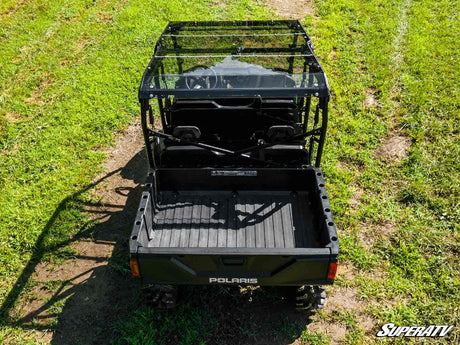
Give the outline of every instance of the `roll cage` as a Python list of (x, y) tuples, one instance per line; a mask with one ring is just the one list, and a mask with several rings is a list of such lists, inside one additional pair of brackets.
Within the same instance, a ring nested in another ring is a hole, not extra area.
[[(169, 22), (155, 46), (155, 52), (144, 73), (139, 90), (142, 125), (150, 166), (154, 168), (159, 165), (155, 145), (160, 137), (166, 144), (187, 145), (202, 148), (225, 156), (237, 158), (239, 163), (279, 166), (284, 165), (260, 153), (267, 149), (289, 144), (297, 144), (306, 148), (307, 156), (299, 164), (319, 167), (326, 133), (329, 93), (329, 88), (326, 76), (314, 53), (310, 39), (300, 21), (277, 21), (179, 22)], [(150, 101), (153, 97), (157, 99), (162, 126), (162, 131), (155, 129), (152, 105)], [(213, 121), (221, 124), (221, 128), (208, 128)], [(178, 127), (185, 128), (187, 135), (179, 136)], [(194, 125), (198, 121), (200, 129)]]

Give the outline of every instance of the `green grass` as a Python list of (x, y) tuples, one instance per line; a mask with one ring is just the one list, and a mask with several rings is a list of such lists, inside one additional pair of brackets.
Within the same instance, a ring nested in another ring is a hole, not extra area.
[[(342, 262), (350, 263), (358, 271), (353, 281), (339, 280), (337, 286), (352, 285), (369, 303), (366, 313), (375, 319), (376, 326), (389, 322), (405, 325), (455, 324), (458, 337), (460, 295), (459, 250), (460, 143), (458, 130), (460, 81), (458, 1), (318, 0), (314, 2), (317, 18), (308, 17), (303, 21), (314, 40), (316, 51), (327, 73), (332, 91), (328, 135), (322, 164), (340, 238)], [(90, 1), (86, 0), (24, 1), (8, 0), (0, 3), (0, 227), (0, 295), (2, 315), (0, 341), (14, 343), (37, 343), (38, 332), (15, 324), (14, 308), (20, 298), (30, 292), (31, 274), (37, 262), (48, 261), (57, 264), (74, 256), (67, 244), (91, 234), (93, 224), (82, 210), (82, 205), (91, 200), (88, 185), (102, 168), (103, 148), (113, 144), (114, 133), (124, 128), (138, 116), (137, 87), (156, 40), (168, 20), (187, 20), (269, 18), (274, 17), (264, 5), (251, 0), (225, 1), (226, 7), (211, 1)], [(176, 343), (200, 344), (212, 339), (222, 320), (214, 320), (216, 310), (188, 303), (172, 314), (163, 314), (144, 306), (136, 308), (116, 323), (116, 344), (147, 344), (154, 337), (161, 344), (177, 336)], [(394, 133), (406, 136), (411, 142), (408, 154), (400, 163), (382, 162), (375, 153), (386, 137)], [(300, 332), (295, 324), (279, 319), (271, 336), (285, 334), (290, 338), (299, 337), (305, 343), (328, 344), (331, 337), (307, 330)], [(355, 344), (378, 341), (361, 331), (355, 315), (340, 312), (340, 317), (348, 332), (345, 342)], [(245, 328), (236, 322), (233, 333), (249, 342), (262, 336), (260, 327)], [(360, 195), (358, 207), (351, 207), (350, 200), (356, 191)], [(378, 106), (366, 106), (366, 94), (374, 96)], [(382, 235), (375, 232), (391, 225), (391, 235)], [(337, 322), (334, 315), (321, 315), (326, 320)], [(365, 236), (372, 238), (372, 246), (362, 243)], [(381, 272), (385, 278), (379, 278), (374, 272)]]
[(326, 345), (330, 343), (330, 338), (326, 336), (319, 332), (313, 333), (307, 330), (305, 330), (300, 337), (301, 341), (307, 344), (316, 345)]
[[(11, 323), (7, 316), (21, 292), (20, 284), (25, 284), (36, 262), (44, 260), (56, 261), (68, 254), (64, 245), (82, 236), (89, 236), (91, 224), (82, 210), (82, 205), (89, 200), (86, 187), (100, 169), (104, 156), (102, 148), (113, 143), (113, 133), (133, 122), (138, 115), (137, 88), (143, 71), (153, 51), (155, 42), (168, 20), (245, 19), (252, 17), (267, 17), (267, 11), (250, 1), (239, 1), (223, 6), (212, 6), (212, 1), (117, 1), (111, 0), (94, 2), (86, 0), (2, 2), (0, 9), (2, 50), (0, 57), (0, 235), (1, 250), (0, 261), (0, 297), (2, 301), (2, 324)], [(0, 341), (11, 331), (3, 326), (0, 336)], [(20, 276), (16, 289), (11, 289)]]
[[(457, 53), (459, 46), (454, 38), (459, 32), (456, 16), (458, 5), (448, 1), (425, 2), (405, 1), (362, 1), (317, 1), (320, 18), (315, 33), (319, 54), (328, 73), (333, 93), (333, 103), (324, 165), (327, 175), (336, 222), (341, 230), (341, 259), (353, 263), (360, 271), (362, 278), (357, 285), (359, 292), (376, 300), (401, 300), (405, 302), (373, 310), (373, 315), (380, 323), (393, 322), (400, 324), (459, 324), (458, 306), (459, 302), (458, 258), (459, 180), (458, 167), (459, 148), (458, 129), (454, 128), (460, 119), (458, 105), (459, 74)], [(375, 151), (385, 137), (395, 132), (407, 136), (411, 142), (408, 156), (399, 164), (386, 163), (376, 158)], [(347, 201), (354, 189), (361, 190), (361, 204), (354, 210)], [(382, 238), (368, 230), (378, 231), (389, 224), (396, 228), (394, 235)], [(370, 89), (377, 99), (378, 107), (370, 109), (362, 104)], [(377, 270), (387, 272), (389, 279), (368, 280), (366, 276)], [(370, 249), (364, 249), (361, 237), (374, 237), (378, 239)], [(352, 343), (360, 343), (364, 338), (358, 334), (354, 339), (347, 339)], [(330, 59), (333, 48), (336, 53)]]
[(116, 326), (121, 336), (113, 343), (118, 345), (131, 344), (140, 344), (151, 345), (168, 340), (174, 343), (183, 345), (188, 344), (205, 344), (206, 339), (208, 339), (217, 328), (217, 322), (213, 320), (210, 313), (207, 309), (200, 307), (193, 307), (189, 304), (182, 304), (178, 309), (171, 317), (164, 317), (162, 313), (154, 309), (146, 307), (142, 307), (135, 311), (128, 319), (121, 322)]

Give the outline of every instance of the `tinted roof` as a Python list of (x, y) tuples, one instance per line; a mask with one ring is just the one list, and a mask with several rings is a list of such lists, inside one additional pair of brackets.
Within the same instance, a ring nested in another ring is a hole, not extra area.
[(157, 42), (154, 54), (143, 76), (139, 92), (140, 99), (166, 96), (171, 95), (183, 98), (247, 97), (287, 97), (312, 95), (317, 96), (328, 96), (329, 90), (326, 77), (313, 52), (310, 39), (299, 21), (222, 21), (220, 22), (170, 22), (167, 26)]

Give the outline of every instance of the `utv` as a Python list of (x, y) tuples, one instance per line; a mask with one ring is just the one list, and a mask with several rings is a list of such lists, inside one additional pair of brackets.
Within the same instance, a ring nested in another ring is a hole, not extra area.
[[(139, 90), (142, 126), (150, 169), (130, 239), (130, 264), (133, 276), (141, 278), (143, 283), (159, 286), (158, 304), (166, 307), (174, 305), (174, 286), (187, 284), (226, 284), (272, 286), (290, 286), (302, 292), (297, 299), (297, 308), (321, 308), (325, 299), (324, 285), (334, 283), (339, 245), (322, 172), (319, 168), (326, 132), (329, 91), (326, 76), (314, 53), (310, 39), (299, 21), (277, 21), (169, 22), (156, 44), (154, 54), (144, 73)], [(154, 109), (159, 112), (162, 129), (155, 128)], [(153, 109), (150, 101), (155, 97), (158, 103)]]

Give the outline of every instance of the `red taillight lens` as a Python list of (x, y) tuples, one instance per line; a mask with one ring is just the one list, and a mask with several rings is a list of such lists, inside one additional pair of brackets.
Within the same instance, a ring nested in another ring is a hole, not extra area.
[(329, 265), (329, 269), (327, 279), (330, 280), (334, 280), (336, 275), (337, 269), (337, 262), (331, 262)]
[(139, 266), (137, 260), (130, 259), (130, 266), (133, 278), (134, 277), (140, 277), (140, 273)]

